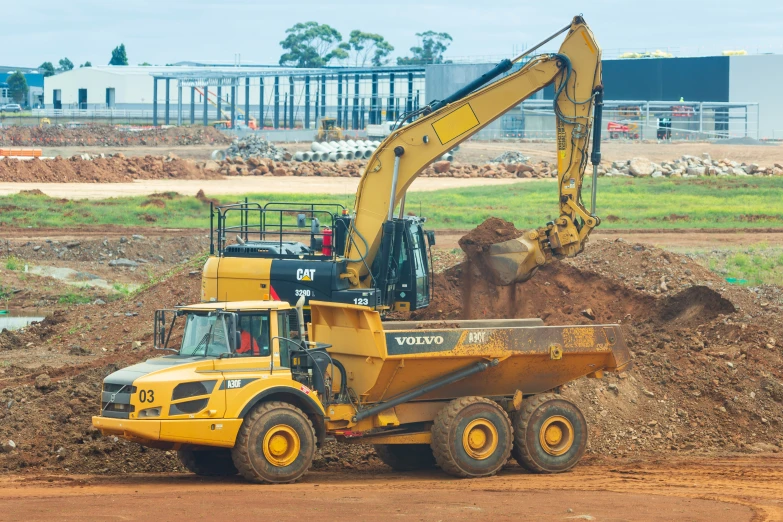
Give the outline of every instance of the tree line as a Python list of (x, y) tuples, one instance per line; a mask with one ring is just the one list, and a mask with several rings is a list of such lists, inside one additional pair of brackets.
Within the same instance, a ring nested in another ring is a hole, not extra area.
[[(396, 49), (382, 35), (355, 30), (351, 31), (346, 41), (340, 32), (327, 24), (310, 21), (298, 23), (286, 30), (286, 37), (280, 44), (284, 51), (279, 60), (279, 65), (297, 67), (316, 68), (339, 62), (349, 66), (359, 67), (388, 65), (391, 60), (388, 56)], [(425, 31), (416, 34), (419, 44), (410, 48), (410, 55), (397, 57), (396, 61), (397, 65), (419, 65), (444, 63), (443, 55), (452, 41), (452, 37), (446, 32)], [(58, 61), (59, 68), (47, 60), (38, 67), (45, 77), (74, 69), (75, 64), (65, 56)], [(124, 44), (120, 44), (112, 50), (108, 65), (127, 66), (129, 62)], [(78, 67), (92, 67), (91, 61), (87, 61)], [(145, 61), (140, 66), (152, 65)]]
[[(279, 65), (288, 66), (314, 68), (326, 66), (336, 61), (359, 67), (371, 65), (376, 67), (390, 64), (389, 56), (395, 49), (382, 35), (356, 30), (351, 31), (348, 41), (344, 41), (341, 33), (327, 24), (320, 24), (313, 21), (298, 23), (286, 30), (287, 37), (279, 43), (285, 51), (279, 59)], [(441, 32), (428, 31), (416, 34), (420, 44), (410, 48), (411, 55), (397, 58), (397, 65), (419, 65), (444, 63), (443, 54), (453, 40), (449, 33)]]

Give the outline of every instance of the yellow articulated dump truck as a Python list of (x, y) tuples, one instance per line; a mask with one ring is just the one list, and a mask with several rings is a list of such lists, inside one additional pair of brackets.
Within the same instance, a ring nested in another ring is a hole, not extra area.
[(155, 312), (155, 347), (174, 352), (115, 372), (104, 379), (100, 413), (92, 422), (105, 435), (115, 435), (154, 448), (175, 449), (186, 468), (200, 475), (240, 475), (256, 483), (282, 483), (298, 480), (310, 467), (317, 447), (328, 437), (343, 443), (373, 444), (380, 459), (398, 471), (437, 467), (457, 477), (480, 477), (495, 474), (512, 455), (521, 466), (538, 473), (563, 472), (573, 467), (585, 451), (588, 433), (584, 416), (573, 403), (557, 394), (558, 387), (582, 376), (601, 377), (604, 371), (622, 371), (632, 364), (618, 325), (546, 326), (538, 319), (443, 322), (382, 322), (379, 313), (366, 306), (310, 301), (311, 319), (305, 332), (301, 300), (294, 309), (287, 302), (267, 301), (204, 303)]

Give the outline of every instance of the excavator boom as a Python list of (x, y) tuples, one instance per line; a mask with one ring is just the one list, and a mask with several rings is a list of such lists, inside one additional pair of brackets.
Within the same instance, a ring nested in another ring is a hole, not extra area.
[(519, 59), (503, 62), (486, 75), (443, 101), (434, 102), (418, 113), (418, 119), (393, 131), (371, 157), (357, 190), (351, 239), (346, 242), (347, 276), (353, 287), (370, 287), (373, 283), (369, 271), (381, 248), (384, 224), (391, 222), (396, 207), (400, 204), (411, 184), (427, 166), (538, 91), (551, 84), (555, 86), (555, 100), (559, 216), (544, 227), (529, 231), (519, 238), (492, 246), (486, 254), (485, 264), (496, 283), (505, 284), (526, 280), (550, 257), (572, 256), (581, 252), (590, 232), (601, 221), (585, 208), (580, 198), (587, 161), (594, 99), (601, 90), (601, 51), (585, 21), (580, 17), (574, 17), (558, 53), (536, 56), (515, 71), (482, 88), (475, 87), (512, 68)]

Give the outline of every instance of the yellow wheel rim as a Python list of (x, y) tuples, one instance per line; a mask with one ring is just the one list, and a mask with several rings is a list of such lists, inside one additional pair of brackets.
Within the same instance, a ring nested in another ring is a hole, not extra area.
[(568, 419), (562, 416), (553, 416), (545, 420), (540, 429), (539, 437), (542, 448), (549, 454), (555, 456), (560, 456), (567, 452), (572, 447), (574, 440), (574, 430), (572, 425)]
[(496, 428), (493, 423), (486, 419), (480, 418), (472, 421), (467, 425), (463, 433), (462, 441), (465, 452), (472, 458), (478, 460), (484, 460), (493, 454), (497, 448), (498, 444), (498, 433)]
[(284, 467), (293, 463), (299, 454), (300, 450), (300, 440), (298, 435), (294, 429), (286, 425), (276, 425), (267, 431), (264, 436), (263, 445), (263, 449), (264, 455), (268, 462), (277, 467)]

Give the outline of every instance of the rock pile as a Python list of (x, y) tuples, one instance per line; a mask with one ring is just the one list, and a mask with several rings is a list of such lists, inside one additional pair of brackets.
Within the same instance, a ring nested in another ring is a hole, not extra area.
[(674, 160), (655, 163), (646, 158), (635, 158), (625, 161), (614, 161), (609, 166), (599, 165), (599, 175), (614, 176), (651, 177), (655, 178), (666, 177), (679, 177), (720, 176), (773, 175), (778, 176), (783, 175), (783, 164), (777, 162), (771, 167), (762, 167), (755, 163), (742, 163), (727, 159), (713, 160), (708, 153), (703, 153), (701, 158), (696, 156), (686, 155)]
[(507, 164), (524, 163), (528, 163), (530, 158), (526, 156), (520, 152), (516, 151), (506, 151), (492, 160), (492, 163), (503, 163)]
[(113, 155), (76, 155), (69, 159), (65, 159), (59, 156), (53, 159), (35, 159), (27, 161), (6, 158), (0, 161), (0, 182), (91, 183), (126, 182), (139, 179), (218, 179), (219, 175), (197, 167), (193, 162), (180, 159), (173, 155), (162, 157), (147, 156), (126, 158), (121, 152)]
[(217, 150), (212, 153), (212, 159), (220, 161), (229, 158), (236, 160), (236, 158), (244, 160), (251, 158), (268, 158), (276, 161), (289, 160), (293, 157), (285, 148), (279, 147), (257, 135), (250, 135), (240, 139), (234, 140), (228, 148), (224, 150)]
[(222, 145), (230, 143), (230, 138), (211, 127), (136, 128), (125, 126), (116, 126), (100, 124), (88, 124), (77, 128), (67, 128), (57, 125), (38, 127), (9, 126), (0, 128), (0, 145), (47, 147), (76, 146), (100, 146), (111, 147), (163, 145), (179, 146), (213, 144)]
[(549, 178), (557, 176), (556, 166), (546, 161), (542, 161), (532, 165), (523, 162), (511, 163), (489, 163), (484, 165), (472, 164), (464, 164), (460, 162), (440, 160), (427, 167), (421, 175), (425, 177), (485, 178)]
[(366, 161), (345, 161), (322, 163), (282, 161), (269, 158), (252, 156), (244, 159), (240, 156), (228, 157), (221, 162), (209, 161), (202, 165), (206, 171), (212, 171), (227, 176), (312, 176), (335, 177), (360, 177), (364, 171)]

